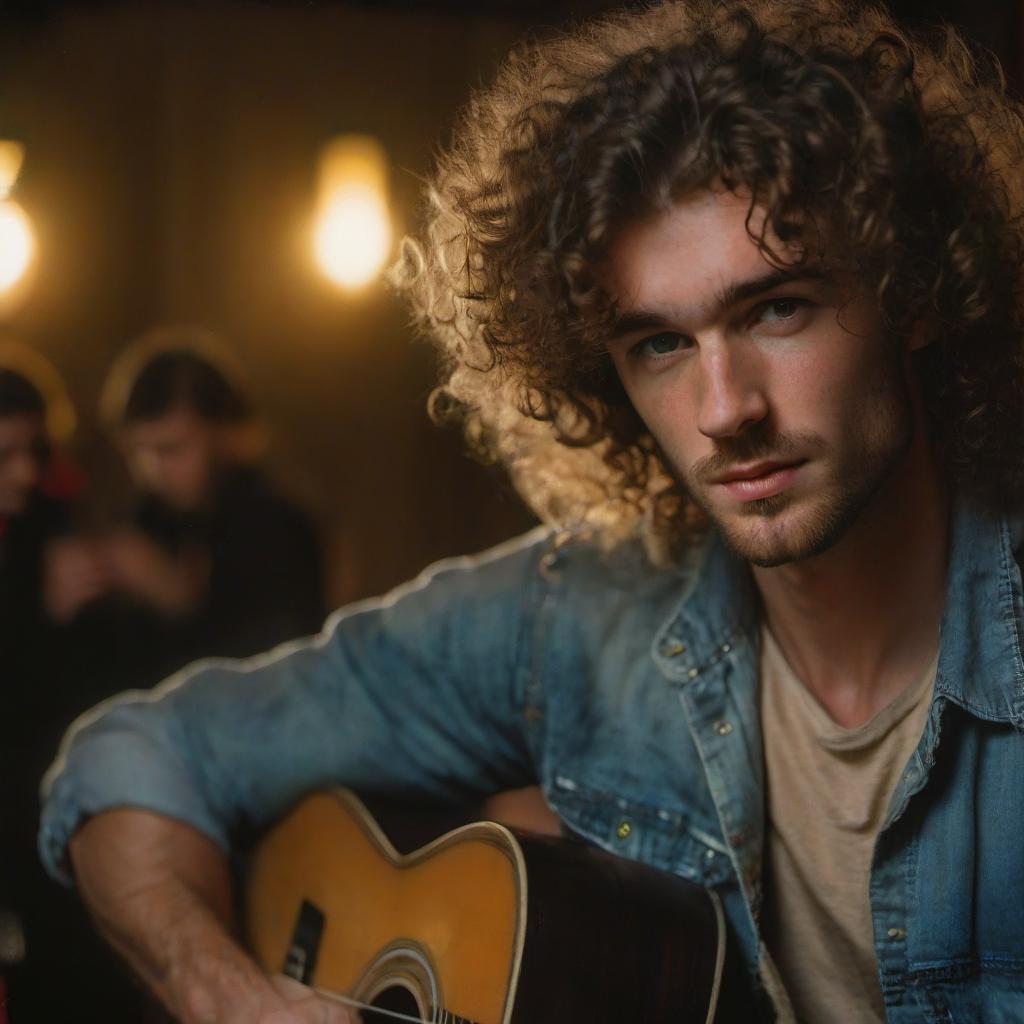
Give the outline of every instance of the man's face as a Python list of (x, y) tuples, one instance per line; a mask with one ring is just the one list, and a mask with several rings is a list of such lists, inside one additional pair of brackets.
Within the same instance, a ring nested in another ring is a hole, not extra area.
[(25, 510), (32, 492), (38, 483), (44, 458), (45, 440), (45, 426), (41, 416), (33, 414), (19, 414), (0, 419), (0, 515), (9, 516), (17, 515)]
[(766, 261), (746, 232), (749, 199), (718, 190), (698, 193), (651, 218), (628, 226), (611, 246), (603, 281), (617, 302), (618, 322), (607, 347), (630, 399), (663, 450), (678, 478), (736, 551), (755, 565), (770, 566), (803, 559), (824, 551), (840, 538), (908, 452), (914, 422), (900, 347), (883, 329), (876, 303), (866, 294), (841, 289), (814, 260), (781, 274)]
[(190, 409), (179, 408), (153, 419), (141, 420), (131, 424), (124, 430), (123, 439), (127, 461), (134, 480), (141, 489), (153, 494), (172, 507), (187, 511), (199, 507), (205, 500), (213, 477), (218, 451), (218, 429)]

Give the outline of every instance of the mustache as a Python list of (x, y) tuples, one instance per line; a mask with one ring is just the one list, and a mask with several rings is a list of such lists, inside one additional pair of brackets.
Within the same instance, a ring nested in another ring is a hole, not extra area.
[(825, 446), (822, 438), (815, 434), (760, 431), (715, 441), (715, 452), (695, 462), (691, 470), (692, 478), (701, 483), (709, 483), (737, 466), (757, 462), (784, 462), (810, 456), (819, 451)]

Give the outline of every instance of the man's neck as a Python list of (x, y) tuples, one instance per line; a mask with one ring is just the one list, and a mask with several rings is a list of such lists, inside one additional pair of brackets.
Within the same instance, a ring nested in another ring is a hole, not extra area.
[(764, 604), (766, 622), (797, 676), (837, 723), (852, 728), (868, 721), (925, 671), (935, 655), (945, 597), (949, 519), (949, 500), (933, 457), (922, 442), (917, 442), (858, 519), (837, 544), (814, 558), (770, 569), (754, 568), (754, 576)]

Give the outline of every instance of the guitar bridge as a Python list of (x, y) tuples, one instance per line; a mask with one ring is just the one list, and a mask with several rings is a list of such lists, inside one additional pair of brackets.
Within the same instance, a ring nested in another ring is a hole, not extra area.
[(301, 904), (286, 956), (283, 971), (285, 975), (305, 985), (311, 984), (317, 961), (326, 916), (317, 906), (307, 900), (303, 900)]

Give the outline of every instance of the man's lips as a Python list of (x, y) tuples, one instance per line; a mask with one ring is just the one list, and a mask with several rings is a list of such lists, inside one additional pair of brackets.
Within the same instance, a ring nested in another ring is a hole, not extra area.
[(770, 497), (782, 492), (789, 486), (805, 459), (787, 463), (771, 461), (735, 467), (715, 479), (713, 483), (723, 486), (731, 494), (738, 499), (746, 501)]

